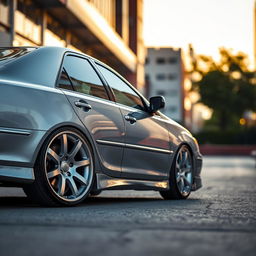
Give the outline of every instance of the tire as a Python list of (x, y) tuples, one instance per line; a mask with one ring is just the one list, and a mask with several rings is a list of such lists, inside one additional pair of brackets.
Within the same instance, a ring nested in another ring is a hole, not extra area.
[(102, 191), (91, 191), (90, 194), (90, 196), (94, 196), (92, 197), (100, 195)]
[(188, 146), (184, 145), (182, 145), (178, 150), (173, 161), (172, 167), (170, 172), (169, 183), (170, 188), (168, 190), (164, 191), (160, 191), (161, 196), (166, 200), (175, 199), (173, 200), (187, 199), (191, 192), (192, 187), (193, 175), (193, 162), (192, 155)]
[(34, 184), (26, 185), (23, 189), (27, 196), (42, 205), (49, 206), (69, 206), (76, 205), (83, 201), (89, 194), (94, 181), (94, 163), (92, 150), (86, 138), (78, 130), (71, 128), (61, 128), (51, 134), (44, 143), (38, 155), (34, 169), (35, 177)]

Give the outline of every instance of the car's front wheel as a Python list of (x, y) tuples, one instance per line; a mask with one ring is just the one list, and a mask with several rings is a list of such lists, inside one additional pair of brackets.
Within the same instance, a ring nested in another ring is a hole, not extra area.
[(93, 184), (94, 174), (93, 154), (89, 144), (85, 137), (77, 130), (70, 128), (68, 129), (62, 128), (50, 135), (42, 147), (35, 165), (35, 182), (24, 187), (24, 190), (27, 195), (41, 204), (51, 206), (64, 205), (68, 206), (77, 204), (84, 200), (90, 192)]
[(175, 156), (172, 166), (169, 179), (169, 183), (170, 187), (169, 190), (160, 192), (161, 196), (165, 199), (186, 199), (189, 195), (191, 191), (192, 187), (193, 175), (193, 161), (191, 153), (187, 145), (182, 145)]

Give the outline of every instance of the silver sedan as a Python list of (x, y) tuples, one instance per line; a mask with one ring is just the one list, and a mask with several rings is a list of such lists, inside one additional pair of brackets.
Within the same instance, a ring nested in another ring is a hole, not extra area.
[(21, 186), (29, 197), (43, 205), (55, 206), (60, 205), (75, 205), (82, 201), (91, 194), (99, 194), (102, 190), (113, 189), (158, 190), (164, 199), (186, 199), (192, 191), (199, 189), (202, 185), (200, 175), (202, 164), (202, 158), (196, 140), (188, 130), (164, 115), (159, 110), (165, 106), (164, 98), (160, 96), (151, 97), (148, 102), (140, 93), (115, 71), (95, 58), (63, 48), (55, 47), (27, 48), (0, 48), (0, 186)]

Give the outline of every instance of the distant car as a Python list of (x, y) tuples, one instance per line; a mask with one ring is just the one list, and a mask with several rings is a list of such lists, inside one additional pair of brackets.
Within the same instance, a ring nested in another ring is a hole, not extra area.
[(191, 192), (201, 187), (201, 180), (200, 175), (202, 164), (202, 159), (196, 139), (183, 127), (164, 115), (159, 110), (166, 104), (162, 96), (151, 97), (149, 102), (133, 87), (122, 77), (111, 68), (94, 58), (65, 48), (53, 47), (29, 48), (0, 48), (0, 186), (21, 186), (29, 197), (44, 205), (54, 206), (59, 205), (74, 205), (80, 203), (90, 194), (97, 194), (106, 189), (158, 190), (164, 199), (186, 199)]

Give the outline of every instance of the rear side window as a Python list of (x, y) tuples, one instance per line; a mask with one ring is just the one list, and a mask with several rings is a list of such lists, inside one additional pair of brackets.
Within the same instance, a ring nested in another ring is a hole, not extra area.
[(62, 69), (64, 70), (62, 70), (58, 85), (61, 88), (69, 90), (73, 90), (73, 88), (70, 80), (64, 68)]
[[(108, 99), (108, 96), (103, 84), (98, 76), (96, 72), (89, 62), (89, 61), (83, 58), (72, 56), (66, 56), (64, 60), (64, 68), (70, 79), (73, 87), (76, 91), (104, 99)], [(63, 81), (68, 83), (68, 81), (64, 74), (62, 73), (60, 81)]]

